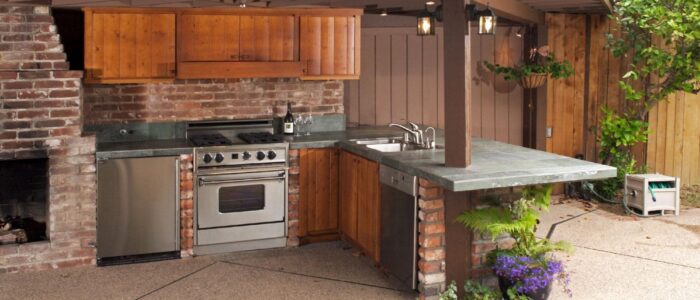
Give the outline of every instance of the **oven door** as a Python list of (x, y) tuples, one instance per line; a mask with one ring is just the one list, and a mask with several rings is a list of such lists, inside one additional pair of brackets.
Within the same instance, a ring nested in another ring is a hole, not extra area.
[(283, 222), (285, 215), (286, 174), (284, 170), (274, 171), (198, 176), (197, 181), (197, 220), (199, 229), (279, 222)]

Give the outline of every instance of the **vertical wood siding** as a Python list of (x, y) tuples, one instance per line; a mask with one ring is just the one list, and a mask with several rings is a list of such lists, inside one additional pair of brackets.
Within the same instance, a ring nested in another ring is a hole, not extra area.
[[(403, 123), (409, 121), (444, 128), (444, 68), (442, 40), (442, 31), (439, 27), (435, 36), (420, 37), (415, 34), (415, 28), (365, 28), (362, 33), (362, 55), (363, 71), (359, 81), (348, 81), (345, 103), (345, 109), (349, 125), (384, 125), (392, 122)], [(499, 27), (496, 36), (486, 36), (472, 35), (468, 37), (474, 59), (472, 84), (473, 102), (472, 120), (474, 136), (522, 145), (523, 141), (523, 90), (518, 84), (497, 78), (480, 64), (484, 60), (512, 66), (522, 58), (523, 40), (515, 36), (516, 27)]]
[[(619, 112), (624, 111), (626, 102), (618, 83), (625, 71), (628, 64), (625, 60), (613, 57), (606, 45), (606, 33), (616, 34), (615, 26), (606, 16), (600, 15), (587, 16), (567, 14), (546, 14), (548, 43), (559, 59), (565, 58), (574, 64), (575, 75), (565, 80), (549, 80), (547, 86), (547, 127), (553, 127), (553, 136), (546, 141), (547, 151), (569, 156), (583, 154), (587, 160), (596, 161), (599, 148), (597, 141), (598, 133), (598, 123), (603, 116), (600, 108), (607, 107)], [(648, 165), (649, 171), (680, 177), (683, 184), (700, 184), (700, 117), (700, 96), (680, 93), (670, 97), (669, 101), (661, 103), (649, 113), (650, 132), (648, 143), (635, 146), (633, 152), (637, 160)]]

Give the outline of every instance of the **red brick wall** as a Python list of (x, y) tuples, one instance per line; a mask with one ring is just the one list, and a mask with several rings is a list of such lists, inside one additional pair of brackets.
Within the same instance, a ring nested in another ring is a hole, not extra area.
[(0, 6), (0, 106), (0, 160), (42, 157), (49, 157), (49, 219), (48, 230), (50, 241), (24, 244), (0, 246), (0, 273), (64, 267), (95, 263), (96, 211), (95, 137), (81, 135), (80, 115), (81, 107), (80, 93), (82, 72), (68, 71), (64, 53), (47, 7), (18, 7)]
[(445, 223), (444, 194), (442, 188), (427, 180), (421, 178), (419, 181), (419, 235), (418, 239), (419, 249), (419, 259), (418, 263), (419, 271), (418, 275), (419, 283), (418, 289), (422, 299), (428, 299), (437, 298), (438, 293), (444, 290), (446, 281), (445, 276)]
[(298, 212), (299, 198), (299, 158), (300, 160), (299, 150), (289, 150), (288, 154), (289, 158), (288, 185), (288, 230), (287, 247), (299, 246), (298, 226), (299, 210)]
[(193, 215), (194, 180), (193, 171), (193, 154), (180, 155), (180, 232), (181, 256), (185, 257), (193, 255), (194, 232)]
[(286, 112), (287, 100), (292, 102), (296, 113), (326, 114), (343, 113), (343, 84), (339, 81), (301, 81), (297, 79), (222, 79), (220, 80), (177, 80), (172, 83), (113, 85), (87, 85), (84, 90), (84, 115), (86, 124), (100, 124), (120, 122), (144, 122), (247, 118), (269, 118), (273, 116), (283, 116)]

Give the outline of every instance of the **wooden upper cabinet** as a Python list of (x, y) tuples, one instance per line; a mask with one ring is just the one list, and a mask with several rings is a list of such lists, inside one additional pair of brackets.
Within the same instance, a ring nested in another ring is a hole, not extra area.
[(240, 17), (237, 15), (218, 15), (196, 14), (184, 14), (179, 17), (178, 23), (179, 25), (179, 37), (181, 40), (179, 49), (181, 58), (180, 60), (185, 62), (200, 61), (239, 61), (239, 31)]
[(175, 76), (176, 69), (175, 44), (175, 13), (167, 10), (113, 9), (85, 9), (85, 65), (87, 82), (106, 83), (131, 83), (172, 80)]
[(212, 78), (296, 77), (302, 76), (302, 65), (299, 61), (295, 34), (296, 30), (294, 11), (275, 9), (266, 9), (248, 8), (246, 9), (203, 9), (188, 9), (178, 11), (178, 72), (177, 77), (185, 79)]
[(294, 15), (284, 16), (190, 13), (185, 12), (179, 16), (180, 61), (185, 62), (256, 61), (260, 62), (277, 61), (295, 61)]
[(345, 79), (360, 79), (360, 20), (362, 9), (316, 9), (312, 8), (286, 9), (258, 8), (209, 9), (85, 8), (85, 65), (87, 82), (108, 83), (129, 83), (170, 81), (175, 78), (186, 79), (283, 77), (297, 77), (308, 80)]
[(300, 15), (300, 59), (305, 68), (303, 79), (359, 79), (360, 71), (360, 15), (350, 10), (350, 14), (338, 15)]
[(295, 61), (295, 17), (291, 15), (289, 16), (240, 16), (240, 48), (241, 60), (246, 61), (271, 61), (276, 62), (291, 61)]

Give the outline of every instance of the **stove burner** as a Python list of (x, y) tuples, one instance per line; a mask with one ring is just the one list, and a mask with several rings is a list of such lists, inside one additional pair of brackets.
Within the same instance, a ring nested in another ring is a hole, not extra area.
[(215, 146), (227, 146), (233, 144), (229, 139), (220, 134), (217, 133), (213, 134), (206, 134), (191, 136), (190, 140), (196, 147)]
[(261, 144), (280, 143), (284, 142), (283, 136), (279, 135), (274, 135), (268, 132), (256, 132), (252, 133), (242, 133), (238, 135), (238, 137), (249, 144)]

